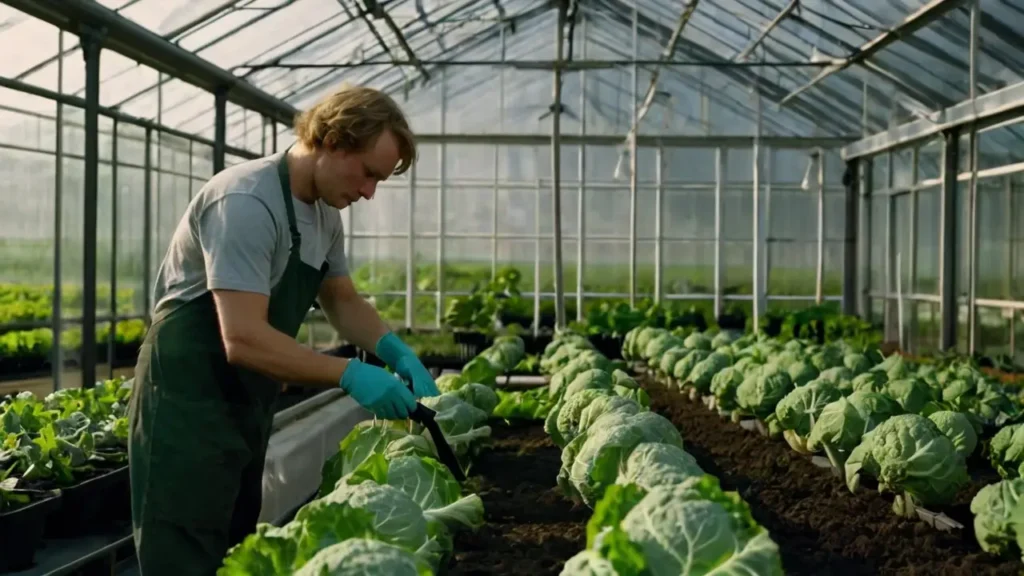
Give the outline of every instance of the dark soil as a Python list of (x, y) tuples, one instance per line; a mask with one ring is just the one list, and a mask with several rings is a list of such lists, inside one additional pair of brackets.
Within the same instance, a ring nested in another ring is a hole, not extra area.
[(755, 518), (768, 529), (780, 549), (786, 575), (866, 574), (933, 575), (1015, 575), (1024, 572), (1020, 557), (999, 558), (983, 552), (974, 537), (968, 504), (980, 487), (1000, 479), (990, 469), (976, 471), (974, 481), (958, 495), (955, 505), (943, 511), (965, 525), (964, 529), (944, 533), (919, 521), (900, 518), (891, 511), (891, 499), (872, 491), (853, 495), (839, 479), (793, 451), (783, 440), (776, 441), (746, 430), (675, 391), (645, 379), (654, 410), (671, 419), (681, 430), (685, 449), (693, 455), (705, 471), (718, 477), (724, 489), (737, 491), (750, 505)]
[(466, 487), (479, 494), (483, 501), (486, 515), (486, 524), (476, 532), (459, 534), (454, 541), (455, 555), (447, 573), (454, 575), (485, 574), (494, 576), (509, 575), (558, 575), (567, 560), (586, 547), (586, 523), (592, 512), (584, 506), (571, 504), (556, 488), (556, 479), (560, 464), (560, 450), (544, 432), (542, 421), (508, 425), (491, 421), (493, 444), (476, 456)]

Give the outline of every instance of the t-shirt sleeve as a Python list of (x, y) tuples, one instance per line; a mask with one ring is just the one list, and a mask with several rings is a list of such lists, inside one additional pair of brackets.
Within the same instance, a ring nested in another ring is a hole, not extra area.
[(269, 207), (257, 197), (247, 194), (233, 194), (229, 193), (206, 207), (199, 218), (198, 231), (204, 258), (208, 290), (220, 289), (253, 292), (269, 296), (271, 288), (271, 276), (273, 255), (278, 241), (278, 228)]
[(337, 227), (331, 244), (327, 252), (326, 259), (328, 266), (327, 277), (339, 277), (348, 276), (349, 272), (345, 250), (343, 225), (339, 214), (337, 222)]

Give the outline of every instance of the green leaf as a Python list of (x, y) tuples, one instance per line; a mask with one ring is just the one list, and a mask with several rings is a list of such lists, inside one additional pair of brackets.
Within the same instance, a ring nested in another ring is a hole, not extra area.
[(615, 485), (608, 487), (603, 497), (596, 505), (593, 513), (587, 524), (587, 548), (594, 548), (599, 537), (610, 528), (617, 528), (624, 517), (647, 494), (644, 489), (635, 484)]

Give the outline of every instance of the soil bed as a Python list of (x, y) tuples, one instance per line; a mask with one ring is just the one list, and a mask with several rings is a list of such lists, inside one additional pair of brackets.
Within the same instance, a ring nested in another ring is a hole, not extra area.
[(685, 449), (694, 456), (705, 471), (718, 477), (724, 489), (737, 491), (750, 505), (755, 518), (768, 529), (780, 548), (786, 575), (859, 574), (940, 575), (1016, 575), (1022, 572), (1020, 557), (999, 558), (982, 552), (973, 534), (969, 502), (980, 487), (999, 479), (990, 471), (984, 471), (956, 497), (956, 505), (945, 511), (966, 526), (961, 530), (944, 533), (919, 521), (899, 518), (891, 511), (891, 501), (876, 492), (852, 495), (841, 481), (797, 454), (783, 441), (771, 440), (716, 415), (699, 402), (691, 402), (679, 392), (643, 378), (652, 399), (652, 408), (673, 421), (682, 433)]
[(485, 506), (486, 522), (476, 533), (459, 533), (454, 542), (454, 557), (447, 572), (452, 575), (486, 574), (495, 576), (510, 575), (558, 575), (567, 560), (586, 547), (585, 525), (592, 512), (584, 506), (574, 505), (563, 497), (556, 488), (556, 478), (560, 465), (560, 449), (550, 441), (540, 421), (508, 424), (498, 421), (491, 421), (493, 443), (476, 457), (466, 487), (480, 495)]

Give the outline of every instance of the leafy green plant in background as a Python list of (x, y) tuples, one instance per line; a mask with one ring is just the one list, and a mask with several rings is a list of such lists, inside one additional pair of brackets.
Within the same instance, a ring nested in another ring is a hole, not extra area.
[(54, 392), (41, 401), (28, 391), (5, 399), (0, 405), (0, 469), (4, 470), (5, 482), (17, 478), (19, 484), (54, 488), (72, 486), (97, 469), (126, 464), (128, 432), (127, 411), (132, 382), (122, 379), (102, 381), (90, 389), (72, 388)]
[(474, 286), (469, 296), (453, 298), (449, 303), (444, 319), (446, 325), (453, 328), (479, 331), (489, 333), (494, 332), (494, 326), (503, 312), (510, 311), (520, 317), (524, 304), (519, 286), (521, 274), (516, 268), (504, 268), (492, 279)]

